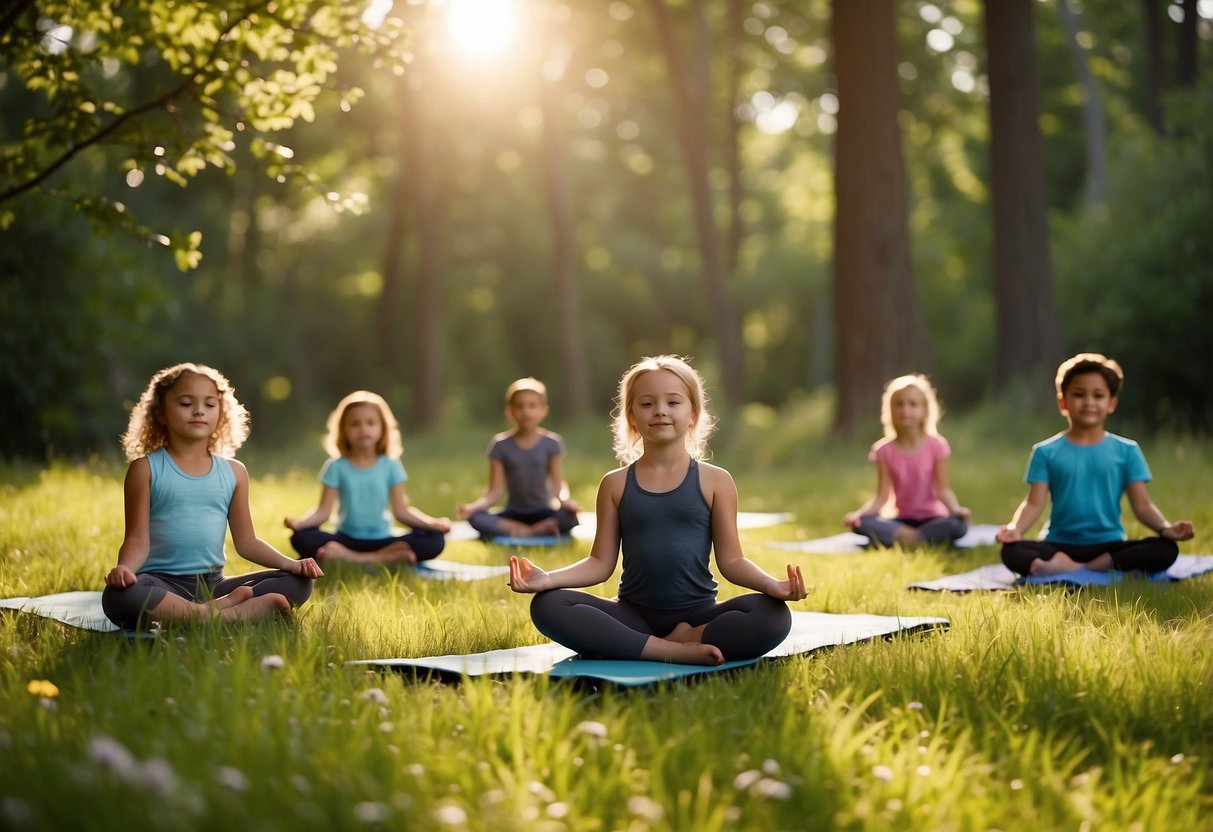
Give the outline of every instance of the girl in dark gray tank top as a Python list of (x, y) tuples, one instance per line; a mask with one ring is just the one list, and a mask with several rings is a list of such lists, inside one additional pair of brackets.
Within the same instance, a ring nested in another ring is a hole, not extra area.
[[(510, 585), (515, 591), (536, 593), (531, 606), (532, 619), (540, 633), (586, 656), (613, 659), (639, 659), (705, 664), (758, 657), (779, 645), (788, 634), (792, 617), (784, 601), (804, 599), (806, 591), (799, 567), (788, 566), (786, 581), (772, 577), (744, 556), (734, 523), (721, 516), (713, 524), (713, 511), (737, 511), (736, 487), (726, 471), (701, 462), (712, 423), (707, 412), (702, 380), (680, 357), (663, 356), (638, 362), (622, 378), (614, 431), (617, 456), (626, 467), (604, 475), (598, 495), (598, 527), (589, 557), (549, 574), (522, 557), (511, 557)], [(708, 561), (713, 549), (721, 576), (754, 592), (719, 603)], [(622, 549), (623, 573), (618, 600), (611, 600), (573, 589), (603, 583), (613, 574)], [(640, 481), (668, 490), (650, 492)]]

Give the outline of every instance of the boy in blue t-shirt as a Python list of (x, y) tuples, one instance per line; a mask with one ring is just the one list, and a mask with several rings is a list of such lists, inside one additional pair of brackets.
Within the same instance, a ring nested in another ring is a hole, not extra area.
[[(1002, 561), (1019, 575), (1060, 574), (1078, 569), (1162, 572), (1172, 565), (1179, 554), (1176, 542), (1194, 537), (1194, 525), (1188, 521), (1168, 522), (1149, 496), (1145, 485), (1152, 477), (1137, 443), (1105, 431), (1104, 421), (1115, 410), (1124, 375), (1118, 363), (1100, 354), (1081, 353), (1060, 364), (1055, 381), (1060, 411), (1070, 424), (1068, 430), (1033, 446), (1025, 478), (1029, 486), (1028, 495), (996, 537), (1003, 544)], [(1127, 494), (1134, 515), (1158, 536), (1128, 541), (1121, 520), (1121, 494)], [(1049, 498), (1053, 504), (1043, 541), (1023, 540), (1023, 535), (1040, 517)]]

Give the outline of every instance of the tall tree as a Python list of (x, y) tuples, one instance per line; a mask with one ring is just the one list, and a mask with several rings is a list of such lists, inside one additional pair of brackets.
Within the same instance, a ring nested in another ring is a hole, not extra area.
[(695, 0), (692, 10), (699, 49), (694, 50), (690, 61), (685, 57), (673, 15), (665, 0), (649, 0), (673, 92), (678, 136), (690, 193), (703, 277), (707, 290), (709, 303), (715, 320), (725, 402), (734, 408), (743, 402), (743, 354), (739, 303), (730, 290), (720, 233), (716, 221), (710, 181), (708, 106), (709, 88), (707, 73), (702, 70), (707, 60), (703, 0)]
[(1034, 0), (985, 0), (984, 9), (990, 96), (990, 159), (994, 228), (994, 275), (997, 328), (996, 378), (1000, 386), (1057, 362), (1061, 349), (1050, 259), (1042, 141), (1039, 128), (1040, 110), (1033, 11)]
[(1164, 89), (1164, 67), (1163, 22), (1159, 0), (1142, 0), (1142, 12), (1146, 57), (1146, 98), (1145, 107), (1148, 123), (1160, 134), (1164, 130), (1162, 103), (1162, 97)]
[(1087, 204), (1094, 204), (1104, 201), (1107, 193), (1107, 169), (1106, 130), (1099, 94), (1090, 66), (1086, 46), (1083, 41), (1081, 21), (1070, 0), (1060, 0), (1059, 7), (1072, 55), (1078, 82), (1083, 91), (1083, 120), (1087, 167)]
[(834, 0), (832, 18), (832, 33), (839, 102), (835, 152), (836, 215), (833, 276), (835, 335), (835, 377), (838, 393), (835, 428), (846, 434), (876, 411), (883, 382), (900, 373), (929, 370), (930, 354), (925, 322), (912, 273), (906, 215), (907, 187), (898, 119), (897, 50), (894, 7), (891, 0)]
[(565, 146), (558, 101), (559, 85), (565, 74), (565, 56), (552, 52), (542, 68), (540, 96), (543, 115), (543, 169), (552, 238), (552, 279), (556, 302), (556, 323), (563, 384), (563, 416), (572, 420), (588, 412), (590, 405), (588, 364), (582, 324), (582, 312), (575, 265), (576, 245), (572, 206), (565, 167)]
[(1181, 5), (1183, 15), (1178, 32), (1177, 65), (1177, 85), (1181, 87), (1189, 87), (1194, 85), (1197, 79), (1199, 66), (1197, 58), (1199, 12), (1197, 0), (1182, 0)]

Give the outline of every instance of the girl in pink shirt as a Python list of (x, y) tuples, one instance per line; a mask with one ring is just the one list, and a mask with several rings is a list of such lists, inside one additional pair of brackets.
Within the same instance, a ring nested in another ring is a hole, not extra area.
[(843, 523), (882, 547), (948, 543), (964, 535), (968, 528), (970, 510), (960, 505), (948, 482), (946, 461), (951, 452), (948, 443), (937, 431), (940, 410), (935, 390), (924, 375), (913, 374), (895, 378), (886, 385), (882, 399), (881, 421), (886, 435), (872, 446), (870, 457), (877, 465), (878, 476), (876, 492), (863, 506), (843, 516)]

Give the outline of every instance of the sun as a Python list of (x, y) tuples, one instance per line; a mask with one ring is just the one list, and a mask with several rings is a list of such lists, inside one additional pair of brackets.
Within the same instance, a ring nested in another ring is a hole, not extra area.
[(503, 51), (516, 36), (518, 25), (517, 5), (511, 0), (452, 0), (447, 16), (449, 33), (456, 47), (469, 55), (481, 57), (490, 57)]

